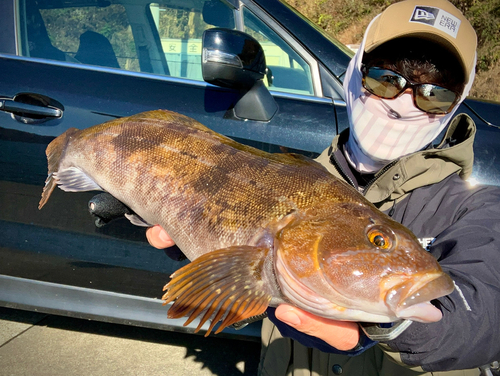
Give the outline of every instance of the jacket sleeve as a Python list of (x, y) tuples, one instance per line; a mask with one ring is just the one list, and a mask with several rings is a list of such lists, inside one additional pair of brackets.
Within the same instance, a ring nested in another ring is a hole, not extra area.
[(451, 276), (456, 287), (453, 293), (433, 302), (443, 312), (443, 317), (439, 322), (428, 324), (414, 322), (404, 333), (394, 340), (387, 343), (390, 348), (398, 352), (403, 363), (408, 366), (420, 366), (426, 371), (438, 371), (474, 368), (500, 359), (500, 190), (495, 187), (482, 187), (471, 192), (463, 183), (462, 188), (455, 188), (443, 194), (438, 205), (434, 202), (434, 214), (430, 216), (449, 216), (450, 221), (430, 246), (430, 252), (436, 256), (443, 270)]
[(319, 338), (305, 334), (286, 324), (277, 319), (275, 315), (275, 308), (270, 307), (267, 311), (269, 320), (277, 327), (283, 337), (290, 338), (309, 348), (315, 348), (326, 353), (332, 353), (350, 356), (355, 356), (360, 354), (368, 349), (378, 343), (369, 339), (368, 337), (361, 333), (360, 334), (360, 340), (355, 349), (348, 351), (342, 351), (335, 348)]

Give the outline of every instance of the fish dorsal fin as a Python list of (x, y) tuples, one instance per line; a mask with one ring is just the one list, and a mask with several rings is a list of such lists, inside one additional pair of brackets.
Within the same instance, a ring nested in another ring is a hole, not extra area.
[(326, 168), (318, 162), (311, 158), (301, 154), (297, 153), (276, 153), (272, 154), (273, 158), (281, 162), (286, 163), (293, 163), (294, 165), (307, 167), (308, 168), (315, 168), (327, 172), (329, 171)]
[(195, 318), (202, 316), (199, 324), (195, 331), (199, 331), (204, 323), (211, 318), (211, 323), (205, 335), (208, 336), (218, 321), (223, 321), (215, 332), (219, 333), (226, 327), (232, 324), (265, 312), (271, 299), (271, 295), (267, 292), (261, 276), (265, 258), (270, 254), (270, 249), (252, 246), (234, 246), (205, 254), (174, 273), (171, 280), (164, 288), (165, 293), (163, 297), (165, 304), (174, 301), (168, 312), (168, 318), (189, 317), (184, 326), (192, 322)]

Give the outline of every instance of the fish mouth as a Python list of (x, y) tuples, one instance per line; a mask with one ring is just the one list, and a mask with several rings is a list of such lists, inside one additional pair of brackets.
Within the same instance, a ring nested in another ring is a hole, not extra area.
[(430, 301), (449, 294), (454, 290), (454, 284), (451, 278), (446, 274), (442, 272), (425, 274), (415, 282), (415, 280), (410, 280), (396, 285), (390, 288), (385, 298), (386, 303), (396, 315), (399, 318), (422, 322), (434, 322), (439, 321), (442, 317), (442, 312), (429, 302)]

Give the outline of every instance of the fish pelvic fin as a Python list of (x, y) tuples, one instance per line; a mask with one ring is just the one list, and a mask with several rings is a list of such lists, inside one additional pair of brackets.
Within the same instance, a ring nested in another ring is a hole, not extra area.
[(57, 184), (55, 177), (55, 173), (57, 173), (59, 169), (60, 162), (65, 150), (68, 143), (71, 137), (78, 129), (74, 128), (70, 128), (61, 135), (51, 141), (46, 150), (46, 154), (48, 162), (48, 176), (45, 182), (45, 185), (43, 189), (42, 196), (38, 208), (41, 209), (46, 203)]
[(184, 326), (201, 316), (200, 322), (195, 332), (199, 331), (205, 322), (211, 319), (211, 323), (205, 335), (208, 336), (218, 322), (222, 321), (215, 333), (219, 333), (226, 327), (251, 317), (259, 315), (266, 311), (272, 297), (266, 290), (262, 277), (266, 258), (271, 251), (267, 248), (251, 246), (234, 246), (205, 254), (177, 271), (171, 276), (171, 280), (164, 288), (165, 293), (162, 299), (165, 300), (164, 304), (174, 302), (168, 312), (168, 318), (178, 318), (189, 316)]

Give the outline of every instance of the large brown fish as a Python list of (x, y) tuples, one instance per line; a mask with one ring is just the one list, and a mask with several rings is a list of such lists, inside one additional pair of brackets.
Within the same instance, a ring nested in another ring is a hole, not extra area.
[(167, 302), (175, 301), (167, 313), (170, 318), (189, 316), (188, 323), (202, 315), (199, 329), (208, 319), (213, 320), (208, 332), (222, 319), (218, 332), (229, 325), (264, 312), (267, 307), (287, 302), (319, 316), (335, 319), (383, 323), (405, 318), (425, 322), (439, 321), (442, 313), (428, 302), (453, 291), (453, 281), (442, 271), (434, 257), (424, 251), (412, 233), (379, 211), (352, 188), (330, 174), (316, 162), (290, 154), (271, 154), (240, 144), (209, 129), (192, 119), (176, 113), (158, 110), (112, 121), (83, 130), (70, 129), (50, 143), (47, 149), (49, 171), (39, 208), (45, 204), (56, 185), (66, 191), (105, 190), (136, 212), (129, 218), (134, 224), (161, 224), (192, 263), (174, 273), (163, 298)]

